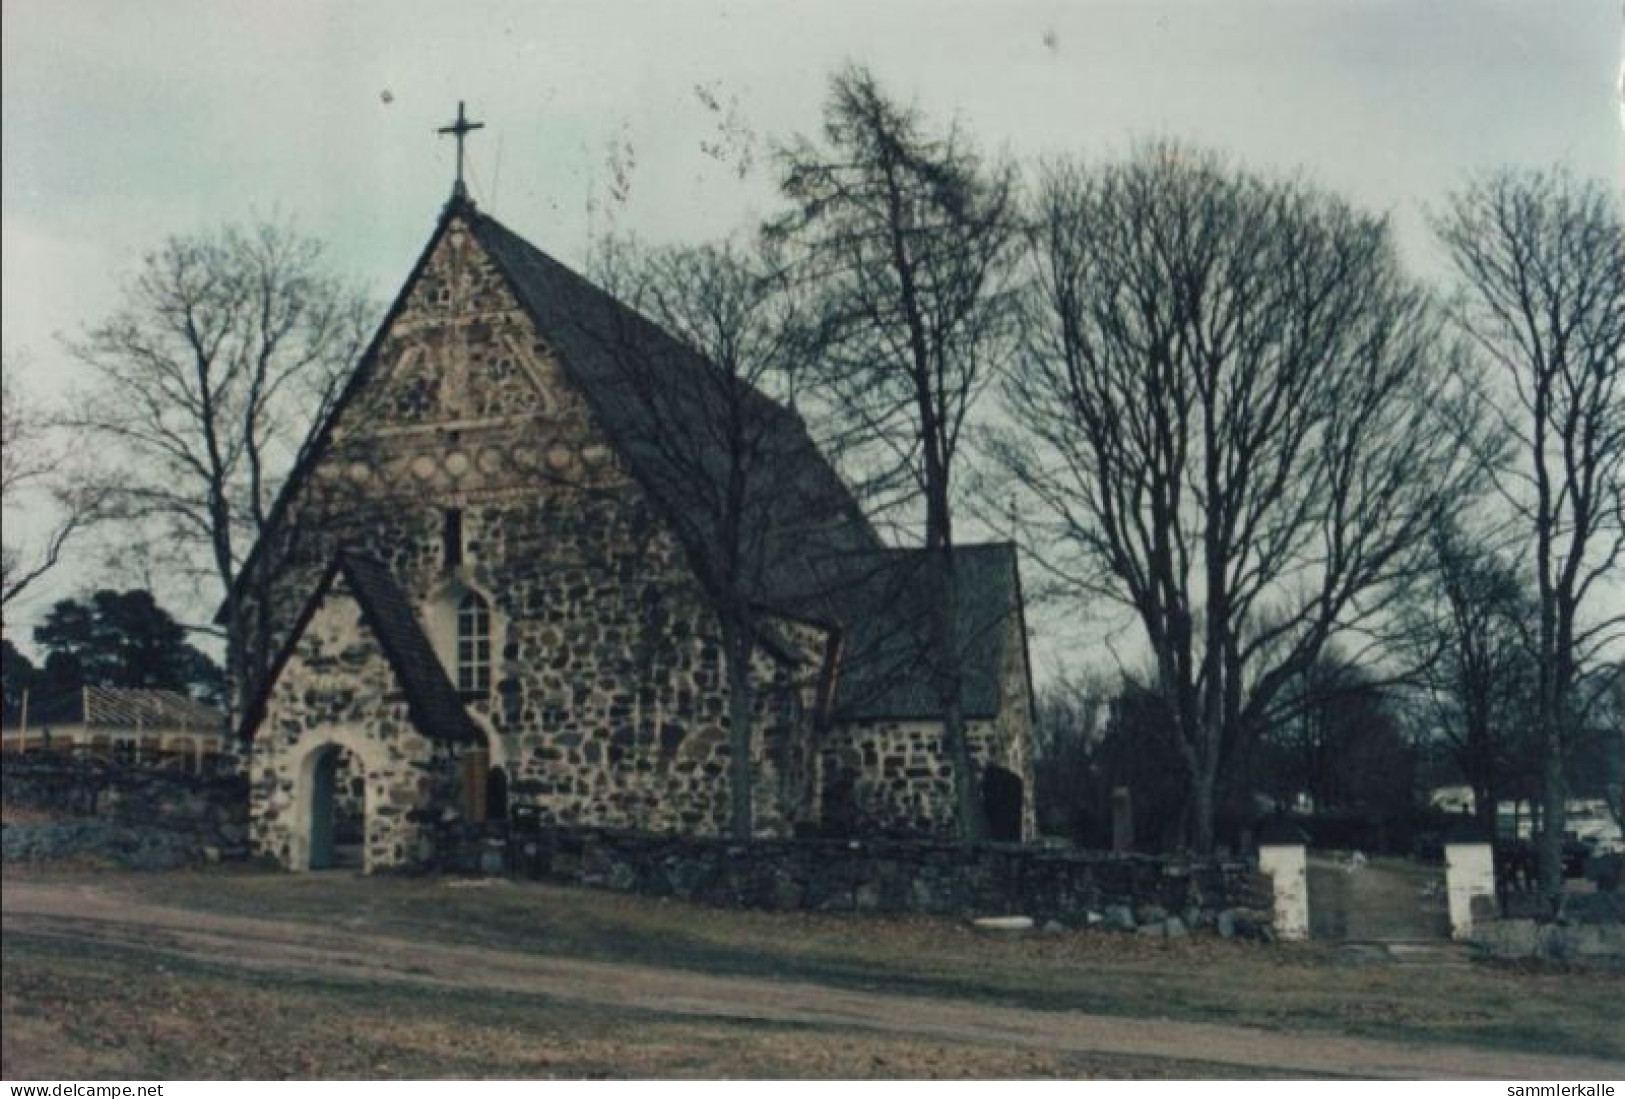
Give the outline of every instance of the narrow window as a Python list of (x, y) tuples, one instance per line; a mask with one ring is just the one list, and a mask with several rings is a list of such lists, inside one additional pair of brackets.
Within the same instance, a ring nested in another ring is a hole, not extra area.
[(469, 592), (462, 599), (458, 607), (457, 630), (457, 665), (458, 689), (460, 693), (482, 695), (489, 692), (491, 680), (491, 647), (489, 606), (484, 598), (477, 593)]
[(443, 537), (443, 559), (445, 571), (449, 574), (462, 564), (463, 548), (462, 513), (459, 508), (446, 509), (444, 516)]

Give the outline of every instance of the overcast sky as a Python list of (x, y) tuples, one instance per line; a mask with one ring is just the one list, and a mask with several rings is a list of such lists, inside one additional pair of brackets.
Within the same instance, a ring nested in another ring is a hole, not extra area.
[[(543, 249), (577, 264), (591, 235), (611, 227), (665, 240), (700, 240), (746, 226), (773, 206), (768, 160), (773, 139), (815, 130), (828, 73), (848, 60), (867, 63), (896, 95), (914, 98), (931, 117), (960, 117), (985, 146), (1025, 157), (1064, 153), (1112, 157), (1140, 138), (1173, 134), (1230, 152), (1253, 167), (1302, 172), (1369, 208), (1393, 213), (1414, 267), (1435, 270), (1420, 213), (1478, 168), (1559, 162), (1618, 187), (1625, 178), (1625, 135), (1618, 92), (1622, 42), (1621, 0), (1347, 0), (1242, 0), (743, 2), (233, 2), (4, 0), (3, 19), (3, 338), (8, 364), (27, 354), (31, 387), (59, 390), (72, 376), (53, 334), (77, 332), (116, 305), (120, 275), (164, 237), (278, 211), (329, 244), (332, 258), (388, 300), (429, 233), (452, 180), (452, 143), (434, 136), (462, 99), (485, 128), (469, 139), (470, 185), (475, 200)], [(38, 609), (85, 578), (64, 577), (7, 626), (20, 640)], [(611, 201), (616, 165), (630, 182), (623, 201)]]

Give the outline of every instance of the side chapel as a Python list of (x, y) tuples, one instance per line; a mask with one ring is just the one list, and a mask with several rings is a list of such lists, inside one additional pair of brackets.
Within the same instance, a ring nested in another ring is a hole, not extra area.
[[(331, 865), (347, 838), (365, 870), (410, 866), (431, 858), (435, 821), (497, 820), (524, 807), (544, 824), (722, 836), (729, 825), (728, 692), (714, 599), (694, 564), (706, 530), (683, 518), (686, 489), (654, 431), (708, 437), (700, 378), (713, 364), (478, 209), (459, 180), (420, 257), (305, 458), (293, 472), (234, 589), (258, 678), (243, 701), (255, 848), (294, 870)], [(952, 836), (955, 787), (920, 627), (924, 553), (882, 545), (796, 414), (764, 399), (779, 476), (757, 520), (768, 529), (748, 542), (764, 559), (751, 598), (759, 632), (751, 761), (756, 835)], [(1016, 552), (1008, 543), (959, 547), (962, 707), (994, 840), (1032, 838), (1032, 693)], [(655, 368), (674, 396), (658, 426), (624, 388), (626, 356)]]

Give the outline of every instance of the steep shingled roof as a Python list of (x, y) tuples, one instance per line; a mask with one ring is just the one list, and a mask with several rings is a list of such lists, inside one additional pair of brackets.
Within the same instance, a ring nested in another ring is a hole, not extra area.
[[(834, 716), (840, 720), (896, 720), (933, 718), (942, 712), (928, 663), (929, 585), (927, 552), (919, 549), (887, 550), (872, 559), (876, 566), (846, 593), (849, 627), (834, 703)], [(1009, 616), (1022, 612), (1015, 548), (1009, 543), (957, 546), (953, 554), (959, 583), (958, 638), (964, 662), (960, 696), (966, 718), (991, 718), (999, 712)]]
[(269, 696), (316, 610), (332, 591), (334, 580), (342, 575), (348, 591), (377, 640), (405, 696), (414, 725), (429, 739), (466, 743), (480, 743), (484, 736), (469, 716), (448, 675), (419, 624), (412, 604), (382, 563), (350, 551), (340, 551), (307, 603), (257, 697), (244, 714), (243, 736), (251, 736), (262, 719)]
[[(543, 341), (552, 347), (644, 487), (697, 556), (721, 541), (713, 528), (724, 509), (693, 497), (706, 484), (723, 484), (734, 462), (719, 429), (729, 407), (725, 378), (716, 365), (630, 307), (534, 247), (490, 217), (471, 209), (467, 215), (474, 235), (504, 273)], [(832, 583), (845, 575), (852, 560), (883, 548), (846, 488), (811, 439), (800, 416), (748, 387), (734, 404), (758, 451), (743, 463), (747, 496), (742, 512), (753, 531), (765, 537), (749, 540), (744, 575), (755, 601), (779, 613), (817, 614)]]

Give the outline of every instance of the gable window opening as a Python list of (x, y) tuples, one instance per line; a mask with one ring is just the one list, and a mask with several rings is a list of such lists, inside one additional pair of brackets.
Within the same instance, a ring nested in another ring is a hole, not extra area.
[(469, 592), (459, 602), (457, 617), (457, 682), (459, 692), (466, 695), (488, 695), (491, 683), (491, 625), (489, 605), (479, 593)]
[(457, 570), (463, 564), (463, 529), (461, 508), (450, 508), (444, 514), (443, 537), (443, 556), (444, 572), (449, 575)]

